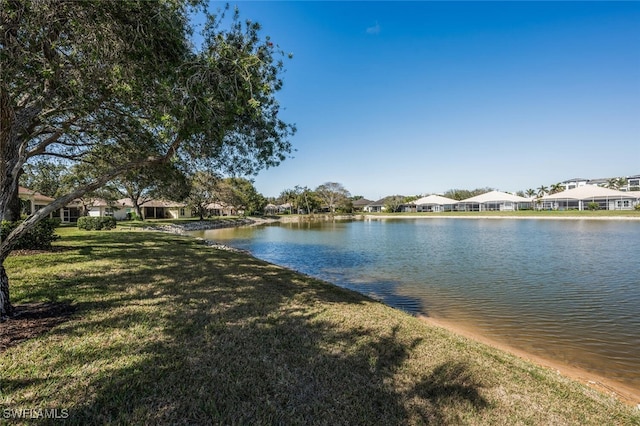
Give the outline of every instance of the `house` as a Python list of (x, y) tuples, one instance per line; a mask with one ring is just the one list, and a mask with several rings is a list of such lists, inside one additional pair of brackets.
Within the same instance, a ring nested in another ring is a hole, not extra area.
[(385, 198), (372, 202), (368, 204), (363, 207), (363, 211), (371, 213), (381, 212), (385, 210), (386, 210), (385, 203), (385, 202), (388, 197), (385, 197)]
[(608, 210), (632, 210), (639, 202), (640, 196), (640, 192), (635, 192), (619, 191), (594, 185), (585, 185), (558, 193), (545, 196), (540, 199), (542, 202), (541, 208), (545, 209), (562, 210), (585, 210), (589, 203), (597, 203), (599, 209)]
[(115, 210), (112, 204), (111, 204), (105, 200), (101, 199), (97, 199), (92, 201), (90, 205), (87, 206), (87, 215), (93, 217), (114, 216), (114, 212)]
[[(18, 195), (23, 203), (23, 212), (29, 215), (34, 213), (56, 200), (54, 198), (46, 196), (35, 191), (22, 187), (18, 187)], [(73, 201), (62, 208), (50, 214), (50, 217), (58, 218), (63, 222), (77, 222), (78, 218), (82, 215), (82, 205), (77, 201)]]
[(264, 214), (267, 215), (274, 215), (278, 213), (278, 206), (277, 206), (274, 204), (270, 203), (266, 205), (264, 209)]
[(224, 203), (217, 202), (215, 203), (210, 203), (206, 208), (208, 216), (232, 216), (244, 213), (242, 210), (238, 210), (233, 206), (228, 205)]
[(287, 213), (291, 214), (292, 212), (292, 204), (290, 203), (285, 203), (278, 206), (278, 213), (281, 214)]
[(18, 190), (18, 194), (19, 198), (23, 201), (23, 211), (28, 215), (32, 214), (54, 201), (54, 198), (49, 197), (32, 190), (19, 186)]
[(352, 202), (353, 210), (354, 212), (363, 211), (364, 211), (365, 207), (373, 203), (374, 202), (365, 198), (361, 198)]
[(603, 187), (608, 187), (610, 180), (609, 178), (598, 178), (596, 179), (590, 179), (587, 183), (587, 185), (591, 185)]
[(457, 211), (514, 211), (524, 209), (531, 208), (531, 200), (523, 197), (495, 190), (487, 193), (472, 197), (458, 202), (457, 207)]
[(402, 212), (409, 213), (413, 213), (417, 212), (417, 208), (414, 202), (406, 202), (408, 203), (403, 203), (400, 208)]
[(562, 182), (560, 183), (565, 189), (566, 190), (572, 189), (577, 187), (587, 185), (589, 181), (589, 179), (581, 178), (574, 178)]
[(636, 175), (632, 176), (628, 176), (627, 179), (627, 185), (625, 189), (628, 191), (640, 191), (640, 175)]
[(416, 209), (416, 212), (437, 212), (452, 211), (454, 207), (458, 202), (458, 201), (450, 198), (437, 195), (434, 194), (420, 198), (412, 202)]
[[(140, 204), (140, 208), (144, 219), (171, 219), (188, 218), (193, 217), (192, 210), (184, 203), (162, 200), (149, 200)], [(111, 215), (118, 220), (123, 220), (130, 219), (136, 212), (132, 200), (128, 198), (124, 198), (116, 201), (111, 207), (111, 211), (105, 208), (103, 215)]]

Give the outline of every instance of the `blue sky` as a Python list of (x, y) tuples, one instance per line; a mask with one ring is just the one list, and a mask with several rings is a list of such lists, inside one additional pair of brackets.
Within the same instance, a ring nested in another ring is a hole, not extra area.
[(444, 192), (451, 188), (468, 189), (490, 187), (505, 191), (526, 190), (576, 177), (597, 178), (640, 174), (640, 2), (260, 2), (236, 1), (242, 17), (262, 23), (262, 34), (295, 57), (285, 61), (284, 88), (278, 95), (285, 121), (296, 124), (298, 131), (292, 140), (296, 152), (278, 167), (262, 171), (255, 178), (256, 189), (266, 196), (277, 196), (282, 190), (299, 185), (314, 188), (325, 182), (340, 182), (353, 194), (374, 200), (393, 194), (412, 195)]

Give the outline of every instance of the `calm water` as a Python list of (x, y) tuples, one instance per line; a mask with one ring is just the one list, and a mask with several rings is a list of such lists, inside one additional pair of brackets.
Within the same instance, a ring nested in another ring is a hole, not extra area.
[(426, 218), (343, 222), (328, 222), (213, 230), (197, 235), (253, 252), (256, 257), (312, 275), (377, 298), (392, 306), (412, 312), (444, 318), (449, 321), (471, 327), (481, 334), (525, 351), (601, 374), (640, 390), (640, 222), (587, 220), (538, 220)]

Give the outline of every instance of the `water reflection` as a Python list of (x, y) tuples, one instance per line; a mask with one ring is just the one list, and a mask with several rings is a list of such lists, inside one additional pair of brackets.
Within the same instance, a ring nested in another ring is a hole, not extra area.
[(372, 296), (396, 307), (415, 313), (427, 313), (470, 326), (487, 336), (537, 355), (551, 358), (602, 374), (640, 389), (640, 265), (634, 258), (640, 251), (640, 222), (583, 220), (569, 221), (429, 218), (348, 222), (323, 222), (207, 231), (200, 236), (248, 250), (258, 257)]

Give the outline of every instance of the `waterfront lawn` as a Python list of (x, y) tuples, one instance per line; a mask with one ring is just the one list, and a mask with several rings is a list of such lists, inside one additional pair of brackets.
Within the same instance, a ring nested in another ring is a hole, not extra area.
[[(91, 231), (63, 228), (56, 252), (10, 257), (6, 263), (12, 286), (13, 301), (19, 309), (33, 302), (51, 302), (74, 310), (72, 315), (46, 332), (6, 348), (0, 356), (0, 416), (27, 410), (57, 409), (71, 424), (155, 424), (159, 423), (288, 424), (639, 424), (640, 416), (636, 410), (584, 386), (502, 352), (433, 327), (409, 315), (354, 293), (242, 254), (208, 248), (186, 237), (135, 230)], [(5, 332), (18, 317), (0, 325), (0, 332)]]

